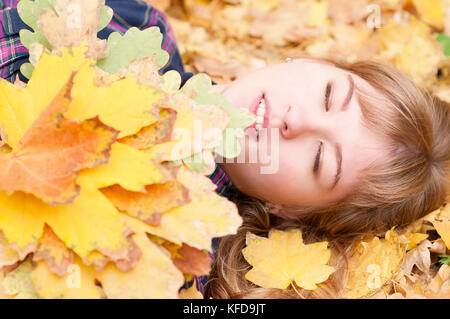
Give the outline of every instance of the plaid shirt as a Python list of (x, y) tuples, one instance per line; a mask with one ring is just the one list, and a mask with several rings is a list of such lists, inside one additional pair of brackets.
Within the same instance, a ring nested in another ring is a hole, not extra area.
[[(172, 29), (165, 15), (160, 11), (141, 0), (106, 0), (106, 5), (112, 8), (114, 13), (112, 20), (105, 28), (98, 33), (98, 37), (102, 39), (107, 39), (110, 34), (116, 31), (123, 34), (131, 27), (136, 27), (142, 30), (152, 26), (158, 26), (163, 35), (162, 48), (169, 53), (170, 58), (167, 64), (159, 70), (162, 73), (172, 70), (179, 72), (182, 78), (182, 86), (194, 73), (185, 72), (182, 62), (180, 54), (176, 45), (175, 37)], [(20, 0), (0, 0), (0, 23), (1, 27), (0, 42), (0, 76), (13, 83), (18, 75), (23, 82), (29, 81), (20, 72), (20, 66), (29, 61), (28, 49), (22, 45), (20, 41), (19, 32), (22, 28), (31, 30), (20, 18), (17, 11), (17, 4)], [(209, 177), (217, 187), (216, 192), (224, 196), (229, 196), (232, 188), (231, 180), (217, 164), (216, 169)], [(204, 285), (208, 277), (203, 276), (193, 278), (197, 283), (198, 290), (202, 293), (204, 292)], [(218, 241), (215, 238), (212, 243), (214, 252)], [(210, 257), (214, 260), (214, 254), (210, 252)], [(192, 281), (184, 287), (192, 285)]]

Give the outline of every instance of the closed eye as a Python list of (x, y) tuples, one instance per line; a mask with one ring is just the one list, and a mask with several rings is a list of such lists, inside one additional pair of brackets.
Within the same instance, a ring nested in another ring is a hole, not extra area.
[(313, 171), (314, 175), (317, 175), (318, 173), (320, 161), (321, 154), (322, 152), (322, 147), (323, 143), (321, 140), (320, 143), (318, 151), (316, 155), (314, 164)]
[(325, 94), (324, 105), (327, 112), (329, 111), (330, 99), (332, 88), (332, 82), (328, 82), (326, 87)]

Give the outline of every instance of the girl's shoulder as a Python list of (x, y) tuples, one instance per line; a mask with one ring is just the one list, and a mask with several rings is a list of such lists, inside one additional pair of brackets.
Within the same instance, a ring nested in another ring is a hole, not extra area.
[(217, 186), (216, 191), (219, 194), (226, 197), (230, 197), (234, 189), (234, 187), (231, 181), (231, 180), (222, 168), (217, 164), (216, 165), (214, 172), (207, 177)]

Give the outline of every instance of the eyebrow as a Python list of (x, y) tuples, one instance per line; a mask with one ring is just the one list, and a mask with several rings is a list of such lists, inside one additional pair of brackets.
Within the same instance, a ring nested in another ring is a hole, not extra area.
[(337, 170), (335, 175), (333, 184), (330, 189), (331, 190), (333, 190), (337, 184), (340, 179), (341, 175), (342, 167), (342, 148), (340, 143), (336, 142), (335, 144), (334, 142), (335, 152), (335, 156), (337, 164)]
[(349, 89), (347, 93), (346, 97), (343, 104), (341, 108), (341, 111), (345, 111), (348, 107), (354, 92), (355, 83), (351, 75), (347, 75), (347, 78), (349, 82)]

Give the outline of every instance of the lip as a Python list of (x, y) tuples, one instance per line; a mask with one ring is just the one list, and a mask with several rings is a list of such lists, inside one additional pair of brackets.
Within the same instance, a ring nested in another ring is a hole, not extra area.
[[(260, 95), (255, 99), (254, 100), (249, 107), (249, 111), (256, 116), (256, 114), (259, 104), (260, 100), (264, 98), (266, 107), (266, 111), (264, 117), (263, 128), (267, 128), (269, 126), (270, 116), (271, 109), (270, 104), (265, 93), (263, 93)], [(253, 122), (255, 123), (248, 127), (255, 128), (257, 122)]]

